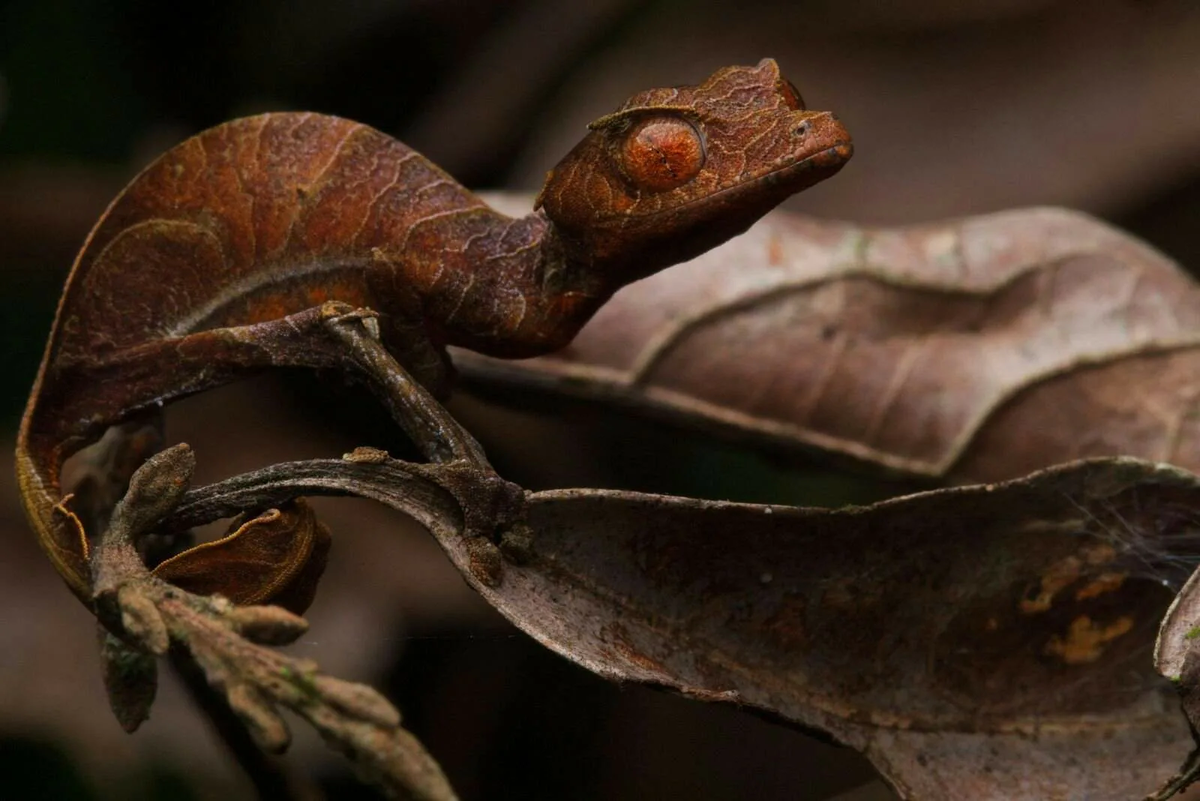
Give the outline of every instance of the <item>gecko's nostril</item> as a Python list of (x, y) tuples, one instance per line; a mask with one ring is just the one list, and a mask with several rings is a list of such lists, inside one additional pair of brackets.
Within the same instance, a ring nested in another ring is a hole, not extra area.
[(809, 133), (811, 125), (807, 119), (797, 124), (793, 130), (793, 133), (797, 136), (805, 136)]

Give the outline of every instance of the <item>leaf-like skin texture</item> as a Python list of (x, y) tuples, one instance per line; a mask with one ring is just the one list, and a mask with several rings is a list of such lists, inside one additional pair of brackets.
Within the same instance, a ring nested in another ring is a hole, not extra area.
[[(961, 482), (1005, 480), (1054, 464), (1095, 456), (1129, 455), (1200, 470), (1200, 417), (1196, 413), (1200, 367), (1200, 288), (1175, 263), (1138, 240), (1084, 214), (1039, 207), (917, 226), (873, 229), (774, 211), (748, 232), (686, 265), (626, 287), (596, 315), (566, 350), (522, 363), (503, 363), (460, 351), (454, 358), (474, 390), (508, 385), (606, 401), (755, 442), (771, 449), (821, 449), (909, 475)], [(489, 198), (516, 207), (519, 197)]]
[(89, 601), (89, 533), (65, 501), (58, 475), (67, 457), (101, 438), (110, 426), (155, 412), (165, 403), (275, 367), (347, 368), (347, 355), (324, 336), (319, 309), (333, 301), (378, 312), (381, 340), (417, 381), (436, 392), (447, 389), (447, 343), (510, 358), (548, 353), (565, 344), (619, 287), (696, 255), (740, 233), (789, 196), (838, 172), (854, 151), (849, 135), (833, 113), (808, 110), (769, 57), (754, 67), (723, 67), (697, 86), (645, 90), (599, 120), (548, 175), (534, 211), (518, 220), (497, 213), (409, 147), (367, 126), (323, 114), (279, 112), (234, 120), (202, 132), (160, 156), (121, 192), (89, 234), (73, 266), (17, 438), (17, 477), (28, 518), (49, 558), (77, 596)]
[[(531, 494), (527, 539), (498, 587), (476, 586), (494, 606), (539, 641), (602, 676), (668, 687), (704, 699), (746, 705), (825, 732), (867, 754), (904, 798), (1041, 799), (1051, 798), (1128, 799), (1147, 795), (1177, 770), (1192, 743), (1174, 689), (1154, 671), (1153, 648), (1159, 622), (1173, 594), (1161, 582), (1180, 586), (1196, 559), (1200, 480), (1186, 471), (1125, 458), (1064, 465), (1009, 483), (937, 490), (858, 508), (828, 510), (736, 504), (597, 490), (565, 490)], [(440, 538), (467, 576), (470, 558), (460, 539)]]

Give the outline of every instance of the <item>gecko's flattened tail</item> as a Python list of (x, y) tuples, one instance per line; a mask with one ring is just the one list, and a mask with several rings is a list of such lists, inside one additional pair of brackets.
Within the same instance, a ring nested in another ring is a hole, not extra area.
[(88, 565), (88, 545), (81, 521), (70, 511), (61, 495), (60, 474), (62, 463), (61, 450), (49, 436), (39, 436), (32, 425), (36, 417), (36, 393), (23, 420), (16, 447), (16, 473), (23, 506), (27, 517), (44, 551), (76, 596), (86, 604), (90, 598), (90, 585)]

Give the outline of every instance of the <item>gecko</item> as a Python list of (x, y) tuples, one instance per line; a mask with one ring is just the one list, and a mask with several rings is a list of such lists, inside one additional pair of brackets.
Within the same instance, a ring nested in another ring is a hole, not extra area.
[(419, 385), (444, 395), (453, 375), (445, 347), (452, 345), (507, 359), (537, 356), (565, 347), (602, 304), (623, 286), (698, 255), (744, 231), (784, 199), (836, 173), (852, 155), (851, 137), (834, 113), (810, 110), (771, 58), (755, 65), (722, 68), (698, 85), (645, 90), (590, 125), (585, 137), (550, 171), (530, 215), (514, 218), (499, 214), (414, 150), (367, 125), (316, 113), (270, 113), (220, 124), (174, 147), (138, 175), (115, 199), (87, 237), (67, 280), (47, 347), (19, 431), (15, 458), (20, 492), (28, 520), (57, 571), (80, 600), (90, 602), (89, 547), (94, 536), (67, 507), (59, 474), (66, 459), (133, 415), (156, 415), (170, 401), (276, 366), (338, 367), (337, 359), (303, 328), (317, 318), (310, 312), (333, 300), (374, 311), (380, 341)]

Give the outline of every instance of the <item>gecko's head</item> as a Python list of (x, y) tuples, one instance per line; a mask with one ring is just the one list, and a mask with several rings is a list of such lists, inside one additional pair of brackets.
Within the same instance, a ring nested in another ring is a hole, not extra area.
[(852, 154), (851, 139), (834, 114), (808, 111), (795, 87), (782, 77), (774, 60), (765, 59), (755, 67), (723, 67), (700, 85), (646, 91), (631, 98), (616, 111), (589, 125), (590, 132), (551, 172), (536, 203), (555, 225), (571, 257), (604, 271), (618, 286), (695, 256), (738, 234), (787, 197), (836, 173)]

